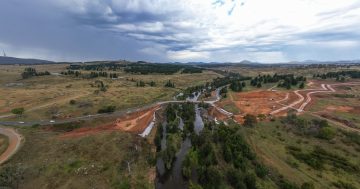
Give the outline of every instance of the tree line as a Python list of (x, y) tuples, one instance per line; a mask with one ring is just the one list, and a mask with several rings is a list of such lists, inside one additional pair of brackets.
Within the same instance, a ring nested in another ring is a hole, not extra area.
[(276, 73), (275, 74), (271, 76), (270, 74), (264, 75), (259, 75), (252, 79), (249, 85), (260, 88), (262, 87), (262, 84), (271, 83), (278, 83), (278, 87), (286, 88), (287, 89), (291, 89), (292, 86), (297, 86), (300, 82), (300, 88), (303, 88), (306, 81), (306, 77), (302, 76), (296, 76), (293, 74), (285, 74), (281, 75)]
[(203, 68), (198, 68), (193, 66), (185, 65), (173, 64), (153, 63), (146, 63), (144, 64), (131, 64), (127, 65), (124, 69), (125, 72), (129, 73), (146, 75), (149, 74), (161, 74), (170, 75), (178, 72), (182, 70), (181, 74), (182, 73), (202, 73)]
[(352, 71), (345, 71), (331, 72), (320, 74), (315, 74), (314, 73), (313, 78), (319, 78), (323, 79), (332, 78), (336, 78), (337, 81), (345, 81), (345, 79), (346, 77), (353, 78), (353, 79), (360, 78), (360, 71), (354, 70), (350, 70)]
[(91, 72), (88, 74), (84, 74), (79, 71), (68, 70), (66, 71), (61, 72), (62, 75), (72, 75), (76, 77), (80, 77), (86, 79), (91, 79), (101, 77), (114, 79), (118, 78), (118, 77), (117, 73), (109, 73), (104, 71), (98, 72)]

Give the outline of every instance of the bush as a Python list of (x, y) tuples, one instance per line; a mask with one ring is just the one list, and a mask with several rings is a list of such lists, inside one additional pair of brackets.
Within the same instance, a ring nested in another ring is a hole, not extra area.
[(245, 122), (244, 120), (244, 125), (248, 127), (252, 127), (255, 126), (256, 122), (257, 124), (257, 120), (255, 116), (253, 115), (247, 114), (244, 118)]
[(12, 109), (11, 112), (12, 113), (16, 115), (20, 115), (19, 116), (23, 114), (25, 110), (24, 108), (14, 108), (16, 109)]
[(334, 138), (336, 134), (336, 132), (334, 128), (328, 127), (323, 127), (321, 128), (320, 129), (318, 135), (318, 137), (323, 139), (330, 140)]
[(268, 173), (268, 172), (267, 168), (263, 165), (261, 164), (257, 164), (255, 168), (256, 175), (261, 178), (265, 178)]
[(70, 105), (72, 105), (76, 104), (76, 101), (74, 100), (70, 100), (69, 104), (70, 102)]
[(98, 113), (111, 113), (115, 111), (116, 107), (117, 106), (106, 106), (108, 107), (104, 107), (98, 110)]

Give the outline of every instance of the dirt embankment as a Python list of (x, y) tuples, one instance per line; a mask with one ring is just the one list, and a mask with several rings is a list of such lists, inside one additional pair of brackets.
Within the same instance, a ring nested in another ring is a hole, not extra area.
[(88, 135), (95, 134), (100, 132), (111, 131), (123, 131), (130, 132), (135, 134), (139, 134), (143, 132), (153, 119), (154, 114), (160, 107), (159, 105), (148, 109), (128, 114), (118, 118), (114, 123), (112, 123), (100, 126), (90, 128), (84, 127), (86, 128), (80, 128), (66, 133), (60, 136), (60, 138), (74, 137), (78, 137)]
[(208, 114), (213, 117), (217, 119), (218, 120), (222, 121), (226, 121), (229, 117), (220, 111), (215, 107), (210, 107), (208, 110)]

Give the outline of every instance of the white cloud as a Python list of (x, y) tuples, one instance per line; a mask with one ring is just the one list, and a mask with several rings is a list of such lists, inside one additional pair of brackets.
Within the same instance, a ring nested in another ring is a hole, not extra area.
[[(161, 59), (189, 61), (195, 59), (199, 60), (220, 61), (247, 59), (266, 62), (277, 62), (287, 60), (291, 58), (286, 50), (286, 46), (304, 46), (308, 45), (314, 48), (359, 48), (360, 32), (360, 2), (356, 0), (276, 0), (269, 1), (263, 0), (220, 0), (224, 3), (214, 3), (214, 0), (74, 0), (54, 0), (50, 3), (55, 4), (58, 9), (65, 10), (69, 17), (75, 20), (78, 25), (89, 25), (101, 32), (108, 32), (117, 36), (133, 39), (142, 44), (137, 53), (156, 56)], [(45, 0), (37, 0), (39, 1), (50, 2)]]
[(183, 61), (193, 61), (198, 60), (205, 59), (209, 58), (209, 53), (207, 52), (201, 51), (203, 52), (198, 52), (186, 50), (182, 50), (184, 51), (168, 51), (167, 54), (168, 58), (172, 60)]

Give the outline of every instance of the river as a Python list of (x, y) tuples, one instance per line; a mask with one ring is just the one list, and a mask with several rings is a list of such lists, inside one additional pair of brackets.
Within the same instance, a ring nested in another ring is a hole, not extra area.
[[(189, 136), (187, 136), (181, 145), (180, 149), (176, 155), (176, 159), (174, 163), (170, 172), (166, 176), (165, 171), (165, 167), (161, 157), (157, 158), (157, 165), (158, 177), (156, 181), (156, 189), (182, 189), (187, 188), (188, 182), (183, 178), (182, 173), (182, 163), (191, 147), (191, 141)], [(194, 123), (194, 130), (196, 134), (199, 134), (202, 129), (203, 129), (204, 125), (200, 112), (198, 105), (195, 106), (196, 117)], [(163, 151), (166, 147), (166, 128), (163, 128), (164, 132), (161, 145)], [(179, 126), (181, 129), (183, 126), (183, 122), (181, 118)], [(166, 127), (165, 125), (162, 127)], [(164, 147), (163, 145), (164, 142)]]

